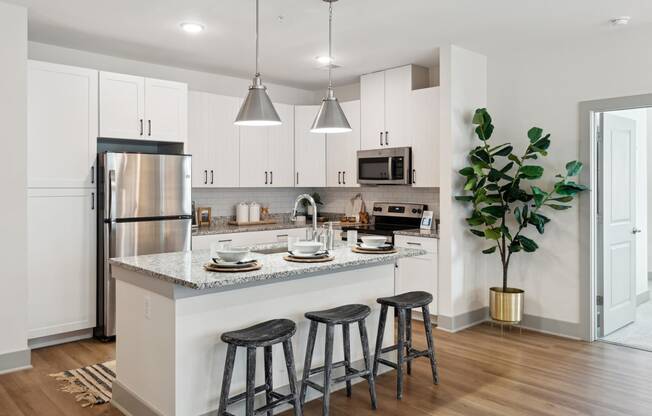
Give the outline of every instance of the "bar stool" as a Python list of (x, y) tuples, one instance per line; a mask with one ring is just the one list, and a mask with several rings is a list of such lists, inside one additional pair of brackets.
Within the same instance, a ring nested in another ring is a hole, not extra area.
[[(371, 310), (367, 305), (353, 304), (342, 306), (327, 310), (306, 313), (305, 317), (311, 321), (302, 380), (300, 399), (303, 408), (308, 386), (323, 394), (323, 415), (327, 416), (329, 412), (330, 393), (332, 384), (345, 381), (347, 396), (351, 397), (351, 379), (358, 377), (367, 379), (372, 408), (376, 410), (376, 394), (374, 378), (365, 321)], [(365, 370), (358, 370), (351, 367), (350, 348), (350, 337), (349, 324), (358, 323), (365, 365)], [(319, 323), (326, 324), (325, 357), (324, 367), (311, 368), (313, 352)], [(344, 354), (344, 360), (333, 364), (333, 342), (335, 325), (342, 325)], [(309, 377), (320, 372), (324, 373), (322, 386), (310, 381)], [(332, 379), (332, 369), (345, 366), (345, 375)]]
[[(222, 341), (228, 344), (218, 412), (218, 416), (234, 416), (226, 411), (228, 406), (245, 399), (246, 403), (245, 416), (252, 416), (264, 413), (268, 416), (272, 416), (274, 408), (285, 403), (291, 403), (294, 408), (294, 416), (301, 416), (301, 407), (297, 390), (294, 359), (292, 344), (290, 338), (296, 333), (296, 325), (293, 321), (285, 319), (275, 319), (236, 331), (223, 333), (221, 337)], [(284, 395), (273, 391), (272, 366), (272, 346), (282, 342), (289, 382), (290, 394)], [(245, 347), (247, 352), (246, 379), (246, 391), (233, 397), (229, 398), (229, 393), (237, 347)], [(265, 384), (255, 387), (256, 348), (264, 347)], [(255, 395), (265, 390), (266, 400), (266, 405), (258, 409), (253, 408)]]
[[(439, 378), (431, 327), (430, 315), (428, 306), (433, 300), (432, 295), (426, 292), (414, 291), (391, 297), (380, 298), (376, 301), (381, 304), (381, 311), (377, 336), (373, 372), (375, 378), (377, 374), (379, 364), (387, 365), (397, 370), (397, 399), (402, 399), (403, 387), (403, 364), (407, 361), (407, 373), (411, 376), (411, 360), (420, 357), (429, 357), (434, 385), (439, 383)], [(412, 349), (412, 335), (411, 316), (414, 308), (421, 308), (425, 330), (428, 349), (424, 351)], [(383, 348), (382, 345), (388, 307), (394, 307), (398, 313), (398, 344)], [(397, 363), (381, 358), (381, 354), (397, 350)]]

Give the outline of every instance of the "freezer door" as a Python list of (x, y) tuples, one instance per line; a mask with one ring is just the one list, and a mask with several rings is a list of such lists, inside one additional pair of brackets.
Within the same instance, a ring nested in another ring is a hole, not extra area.
[(102, 292), (100, 302), (102, 306), (101, 314), (104, 328), (104, 335), (108, 337), (115, 336), (115, 280), (112, 278), (108, 258), (123, 257), (179, 251), (189, 251), (191, 246), (191, 219), (176, 219), (172, 220), (163, 220), (115, 223), (104, 223), (105, 244), (104, 249), (105, 257), (102, 284)]
[(103, 157), (104, 199), (104, 219), (122, 219), (159, 217), (191, 215), (191, 156), (185, 155), (167, 155), (128, 153), (104, 153)]

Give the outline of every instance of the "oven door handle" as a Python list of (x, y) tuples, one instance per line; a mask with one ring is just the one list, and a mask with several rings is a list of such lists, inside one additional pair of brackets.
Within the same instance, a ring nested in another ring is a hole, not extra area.
[(393, 168), (392, 170), (393, 162), (393, 158), (394, 157), (390, 156), (388, 158), (388, 180), (393, 180)]

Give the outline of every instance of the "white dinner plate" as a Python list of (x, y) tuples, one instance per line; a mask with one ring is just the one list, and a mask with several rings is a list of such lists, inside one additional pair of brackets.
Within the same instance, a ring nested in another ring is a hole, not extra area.
[(360, 242), (359, 247), (366, 250), (387, 250), (391, 248), (393, 246), (390, 244), (386, 243), (382, 245), (378, 246), (369, 246), (363, 243), (361, 243)]
[(294, 252), (290, 251), (289, 253), (292, 257), (299, 258), (313, 258), (324, 257), (328, 255), (328, 252), (322, 251), (316, 253), (308, 254)]
[(218, 259), (214, 258), (213, 261), (214, 264), (220, 267), (231, 268), (242, 268), (251, 266), (255, 263), (251, 263), (256, 260), (254, 259), (246, 259), (242, 260), (239, 262), (235, 262), (215, 261)]

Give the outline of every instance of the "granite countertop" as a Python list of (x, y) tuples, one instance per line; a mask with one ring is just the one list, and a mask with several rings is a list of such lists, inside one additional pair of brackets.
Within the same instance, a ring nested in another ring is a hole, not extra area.
[(430, 238), (439, 239), (439, 235), (438, 231), (433, 229), (429, 230), (414, 229), (405, 230), (395, 231), (393, 235), (410, 236), (415, 237)]
[(267, 231), (285, 229), (300, 228), (304, 228), (308, 226), (307, 223), (299, 224), (292, 222), (279, 222), (274, 224), (266, 224), (242, 226), (232, 225), (225, 223), (219, 223), (213, 224), (209, 227), (200, 227), (192, 231), (193, 236), (211, 235), (248, 232)]
[[(258, 259), (264, 265), (261, 269), (249, 272), (223, 273), (205, 271), (203, 265), (210, 261), (210, 251), (206, 249), (189, 252), (179, 252), (110, 259), (110, 264), (129, 270), (144, 274), (156, 279), (162, 280), (193, 289), (206, 289), (217, 288), (254, 283), (272, 283), (277, 280), (283, 280), (304, 275), (335, 272), (345, 269), (363, 266), (371, 266), (392, 263), (400, 258), (424, 255), (425, 251), (418, 249), (399, 248), (397, 253), (389, 254), (360, 254), (352, 252), (350, 248), (340, 243), (331, 253), (336, 257), (333, 261), (322, 263), (296, 263), (285, 261), (282, 257), (287, 253), (270, 254), (266, 255), (252, 252), (252, 257)], [(284, 244), (256, 246), (253, 250), (280, 247)]]

